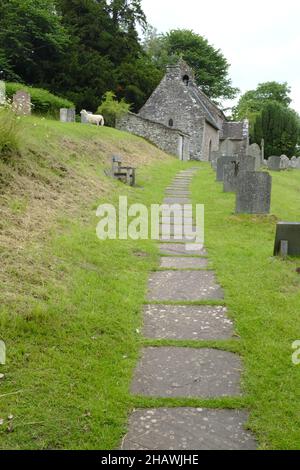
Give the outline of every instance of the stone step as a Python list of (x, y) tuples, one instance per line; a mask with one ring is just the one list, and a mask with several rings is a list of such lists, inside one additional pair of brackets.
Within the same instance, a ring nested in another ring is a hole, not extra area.
[(183, 197), (166, 197), (163, 202), (163, 204), (191, 204), (191, 200), (189, 198)]
[(184, 340), (223, 340), (232, 338), (233, 334), (233, 323), (228, 318), (226, 314), (227, 310), (225, 306), (209, 306), (167, 305), (148, 305), (144, 307), (144, 321), (143, 334), (146, 338), (157, 339)]
[(192, 301), (215, 300), (222, 300), (224, 297), (223, 291), (216, 281), (214, 273), (210, 271), (165, 271), (161, 272), (156, 272), (151, 274), (149, 281), (148, 299), (151, 301)]
[(164, 244), (160, 244), (159, 249), (160, 247), (160, 253), (167, 256), (178, 256), (182, 255), (187, 256), (207, 256), (207, 252), (205, 248), (199, 249), (199, 245), (195, 244), (196, 251), (191, 251), (187, 250), (187, 248), (186, 244), (178, 243), (162, 243)]
[(240, 358), (235, 354), (228, 352), (211, 349), (203, 349), (172, 347), (148, 347), (143, 349), (141, 358), (136, 368), (131, 390), (133, 394), (151, 397), (194, 398), (212, 398), (234, 396), (241, 396), (240, 383), (240, 375), (242, 367)]
[(129, 431), (122, 443), (122, 450), (144, 450), (148, 451), (171, 450), (185, 451), (190, 450), (256, 450), (257, 446), (256, 442), (249, 431), (244, 430), (248, 419), (248, 413), (240, 410), (222, 410), (187, 408), (157, 408), (159, 409), (139, 410), (134, 411), (129, 422)]
[(208, 259), (206, 258), (201, 258), (185, 257), (179, 258), (181, 257), (162, 257), (161, 260), (160, 264), (160, 268), (179, 269), (177, 270), (184, 269), (203, 269), (207, 267), (208, 265)]

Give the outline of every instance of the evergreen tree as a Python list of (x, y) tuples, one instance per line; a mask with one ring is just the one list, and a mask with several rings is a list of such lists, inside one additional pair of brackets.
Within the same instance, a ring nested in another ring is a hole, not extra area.
[(254, 125), (254, 141), (259, 144), (264, 137), (265, 142), (265, 153), (267, 157), (274, 155), (280, 155), (284, 154), (291, 157), (295, 154), (297, 144), (299, 140), (300, 130), (300, 122), (299, 117), (295, 111), (285, 107), (281, 104), (274, 102), (272, 102), (265, 105), (261, 113), (257, 118)]

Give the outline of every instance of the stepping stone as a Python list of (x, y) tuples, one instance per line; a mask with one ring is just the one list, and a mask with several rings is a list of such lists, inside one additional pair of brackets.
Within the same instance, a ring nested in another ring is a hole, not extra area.
[(144, 450), (149, 451), (164, 450), (176, 450), (181, 451), (194, 450), (256, 450), (257, 446), (256, 442), (250, 432), (246, 431), (244, 427), (248, 419), (248, 415), (245, 411), (237, 410), (221, 410), (186, 408), (158, 408), (160, 409), (140, 410), (133, 411), (129, 423), (129, 431), (122, 443), (122, 450)]
[(191, 200), (189, 198), (179, 197), (173, 198), (175, 197), (168, 197), (164, 199), (163, 203), (166, 204), (191, 204)]
[(173, 257), (163, 257), (162, 259), (161, 257), (161, 262), (160, 267), (162, 268), (179, 269), (202, 269), (207, 267), (208, 263), (208, 262), (207, 258), (203, 258), (183, 257), (184, 258), (177, 257), (171, 258)]
[(221, 300), (224, 298), (223, 291), (216, 281), (214, 273), (210, 271), (164, 271), (152, 273), (149, 282), (149, 293), (148, 297), (150, 301), (191, 301), (214, 300)]
[(161, 219), (161, 223), (163, 224), (178, 225), (182, 225), (184, 222), (184, 224), (192, 226), (193, 224), (193, 218), (191, 217), (182, 217), (184, 218), (178, 217), (162, 217)]
[(172, 256), (176, 255), (181, 256), (179, 255), (192, 256), (206, 256), (207, 252), (205, 248), (199, 249), (197, 244), (195, 247), (198, 249), (195, 251), (191, 251), (187, 250), (186, 245), (187, 244), (170, 243), (166, 243), (164, 244), (160, 244), (159, 249), (160, 247), (160, 253), (164, 255), (168, 255)]
[(175, 234), (179, 234), (181, 237), (184, 236), (192, 236), (194, 240), (196, 232), (196, 226), (191, 225), (187, 224), (184, 225), (181, 220), (181, 224), (176, 224), (176, 225), (169, 223), (165, 223), (160, 225), (159, 228), (160, 230), (160, 234), (169, 233), (169, 231), (172, 236), (175, 236)]
[(235, 354), (223, 351), (212, 349), (202, 349), (171, 347), (149, 347), (142, 350), (142, 357), (136, 369), (131, 390), (133, 394), (151, 397), (194, 398), (198, 397), (205, 398), (212, 398), (234, 396), (241, 396), (240, 383), (240, 374), (242, 367), (240, 358)]
[(221, 340), (230, 339), (233, 334), (233, 323), (226, 317), (227, 308), (220, 306), (191, 306), (153, 305), (149, 305), (144, 307), (144, 324), (143, 333), (146, 338), (156, 339), (197, 340)]

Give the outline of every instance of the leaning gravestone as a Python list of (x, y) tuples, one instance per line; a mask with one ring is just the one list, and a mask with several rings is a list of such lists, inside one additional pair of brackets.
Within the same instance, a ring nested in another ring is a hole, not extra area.
[(255, 144), (250, 145), (248, 149), (248, 155), (255, 158), (255, 171), (259, 171), (260, 168), (263, 162), (262, 159), (262, 153), (260, 148), (258, 144), (254, 143)]
[(6, 86), (4, 81), (0, 81), (0, 105), (4, 105), (6, 102)]
[(237, 159), (237, 157), (231, 156), (232, 157), (226, 156), (221, 156), (223, 157), (219, 157), (217, 161), (217, 181), (219, 182), (223, 182), (224, 174), (224, 168), (225, 164), (229, 163), (232, 161), (236, 161)]
[(239, 172), (239, 162), (233, 160), (224, 165), (224, 171), (223, 184), (224, 182), (223, 191), (226, 192), (235, 192), (237, 187), (237, 183)]
[(267, 172), (241, 172), (238, 178), (236, 202), (236, 213), (241, 214), (268, 214), (270, 211), (271, 200), (272, 178)]
[(268, 169), (271, 171), (280, 171), (281, 163), (281, 158), (277, 156), (270, 156), (268, 160)]
[(25, 91), (21, 90), (18, 90), (13, 96), (13, 110), (19, 115), (30, 115), (31, 113), (31, 106), (32, 108), (31, 102), (31, 98), (30, 94)]
[[(274, 253), (275, 256), (282, 254), (293, 256), (300, 256), (300, 223), (280, 222), (277, 225)], [(286, 248), (286, 253), (282, 253), (282, 248), (284, 245)]]

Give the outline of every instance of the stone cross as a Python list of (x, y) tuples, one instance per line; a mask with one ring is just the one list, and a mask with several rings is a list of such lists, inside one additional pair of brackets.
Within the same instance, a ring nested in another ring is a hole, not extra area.
[(31, 98), (30, 94), (25, 91), (21, 90), (18, 90), (13, 96), (13, 110), (19, 115), (30, 115), (31, 113), (31, 106), (32, 108), (31, 102)]
[(267, 172), (241, 172), (238, 178), (236, 200), (236, 213), (241, 214), (269, 214), (271, 202), (272, 178)]

